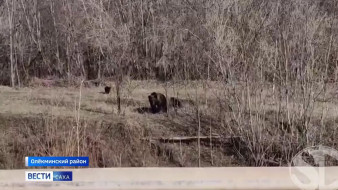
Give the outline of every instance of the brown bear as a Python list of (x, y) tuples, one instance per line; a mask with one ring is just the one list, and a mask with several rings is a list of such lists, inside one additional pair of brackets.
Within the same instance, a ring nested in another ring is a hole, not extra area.
[(169, 101), (170, 102), (170, 106), (174, 107), (175, 108), (181, 108), (182, 107), (182, 103), (181, 102), (178, 98), (172, 97), (171, 97)]
[(106, 94), (109, 94), (111, 89), (111, 87), (107, 86), (104, 88)]
[(167, 112), (167, 101), (165, 95), (164, 95), (160, 93), (152, 92), (148, 97), (151, 108), (152, 113), (159, 113), (160, 111)]

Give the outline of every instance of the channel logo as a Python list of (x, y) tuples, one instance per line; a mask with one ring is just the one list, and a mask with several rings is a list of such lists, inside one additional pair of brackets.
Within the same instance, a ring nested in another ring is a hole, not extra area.
[(327, 176), (325, 171), (327, 168), (327, 163), (334, 161), (338, 161), (338, 151), (330, 147), (320, 145), (316, 146), (310, 147), (304, 149), (298, 153), (292, 158), (292, 162), (289, 165), (289, 172), (291, 179), (294, 183), (299, 189), (334, 189), (338, 186), (338, 182), (337, 178), (331, 176)]
[(36, 171), (30, 172), (26, 171), (25, 173), (25, 177), (26, 181), (38, 182), (42, 182), (59, 181), (72, 181), (72, 171)]

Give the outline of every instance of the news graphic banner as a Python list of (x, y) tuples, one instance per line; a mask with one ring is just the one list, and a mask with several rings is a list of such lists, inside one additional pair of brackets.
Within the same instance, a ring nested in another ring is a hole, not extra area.
[(25, 175), (26, 181), (42, 182), (55, 181), (72, 181), (73, 178), (72, 171), (33, 171), (26, 171)]
[(89, 165), (89, 157), (25, 157), (25, 166), (28, 167), (50, 167), (48, 166), (55, 167), (77, 167), (75, 166), (84, 167), (88, 167)]

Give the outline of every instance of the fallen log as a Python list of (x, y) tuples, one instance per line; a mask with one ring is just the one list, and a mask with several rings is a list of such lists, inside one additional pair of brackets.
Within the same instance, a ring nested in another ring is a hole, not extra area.
[(189, 143), (194, 142), (200, 140), (201, 143), (223, 144), (232, 144), (240, 141), (241, 138), (239, 136), (223, 137), (218, 135), (214, 135), (212, 136), (198, 136), (178, 137), (161, 137), (153, 138), (147, 137), (149, 138), (144, 138), (141, 140), (145, 140), (151, 142), (171, 143)]

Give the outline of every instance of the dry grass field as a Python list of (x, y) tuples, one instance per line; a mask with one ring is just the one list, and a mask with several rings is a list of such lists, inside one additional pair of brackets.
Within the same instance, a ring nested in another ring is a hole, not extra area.
[[(90, 156), (90, 167), (129, 166), (196, 166), (198, 156), (197, 141), (190, 144), (168, 144), (160, 147), (153, 145), (142, 138), (197, 136), (197, 126), (194, 119), (194, 105), (188, 102), (184, 107), (176, 112), (172, 109), (168, 114), (154, 114), (145, 112), (141, 109), (149, 107), (148, 96), (153, 91), (165, 93), (162, 85), (149, 81), (145, 82), (131, 81), (125, 85), (122, 96), (122, 102), (121, 115), (117, 114), (116, 98), (114, 91), (108, 95), (103, 93), (103, 87), (88, 88), (84, 87), (81, 91), (81, 101), (79, 88), (43, 87), (33, 87), (16, 90), (5, 86), (0, 87), (1, 127), (1, 151), (3, 156), (0, 161), (1, 168), (24, 168), (24, 156), (74, 156), (78, 155), (85, 156)], [(207, 166), (212, 164), (216, 166), (237, 164), (232, 155), (228, 155), (218, 147), (211, 148), (202, 146), (203, 165)], [(194, 88), (180, 86), (168, 90), (168, 95), (173, 96), (179, 94), (186, 99), (195, 95)], [(202, 95), (199, 88), (198, 96)]]
[[(223, 84), (219, 82), (193, 81), (162, 83), (154, 81), (124, 81), (121, 99), (121, 114), (117, 113), (116, 98), (113, 83), (111, 83), (113, 91), (109, 94), (103, 94), (103, 87), (49, 87), (37, 86), (14, 89), (0, 85), (0, 168), (24, 168), (24, 156), (90, 156), (90, 167), (117, 167), (136, 166), (145, 167), (160, 166), (164, 167), (175, 166), (181, 167), (234, 166), (285, 166), (299, 150), (309, 146), (320, 144), (337, 148), (338, 99), (335, 84), (329, 84), (325, 86), (318, 84), (312, 86), (308, 97), (303, 95), (296, 89), (287, 93), (271, 85), (239, 83), (233, 84)], [(171, 107), (167, 113), (153, 114), (148, 111), (149, 105), (147, 96), (154, 91), (163, 93), (170, 97), (177, 97), (182, 100), (184, 107), (176, 110)], [(199, 139), (176, 141), (164, 140), (160, 141), (158, 138), (196, 137), (217, 136), (217, 140)]]

